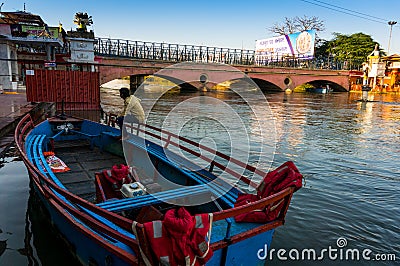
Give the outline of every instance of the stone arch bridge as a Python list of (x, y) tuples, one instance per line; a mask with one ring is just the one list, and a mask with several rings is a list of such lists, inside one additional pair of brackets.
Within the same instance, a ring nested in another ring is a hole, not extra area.
[[(249, 65), (232, 65), (232, 66), (248, 75), (262, 90), (281, 91), (288, 88), (293, 89), (297, 86), (307, 83), (317, 86), (329, 84), (334, 91), (349, 91), (350, 87), (350, 71), (346, 70), (314, 70), (303, 68), (295, 68), (273, 67)], [(127, 76), (136, 77), (137, 83), (132, 85), (138, 85), (143, 81), (143, 77), (147, 75), (152, 75), (161, 70), (176, 64), (176, 62), (165, 61), (144, 59), (136, 59), (106, 56), (95, 56), (98, 63), (98, 70), (100, 73), (100, 85), (109, 81)], [(190, 85), (199, 88), (200, 83)], [(163, 76), (163, 78), (169, 79), (168, 76)], [(190, 72), (190, 68), (184, 70)], [(170, 79), (171, 81), (176, 82), (176, 80)], [(215, 64), (217, 72), (218, 66)]]

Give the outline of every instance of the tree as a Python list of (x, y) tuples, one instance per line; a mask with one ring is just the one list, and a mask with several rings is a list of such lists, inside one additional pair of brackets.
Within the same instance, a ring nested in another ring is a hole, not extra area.
[[(342, 34), (338, 33), (334, 33), (334, 38), (330, 41), (323, 41), (320, 45), (316, 47), (316, 52), (315, 54), (317, 58), (326, 58), (331, 56), (337, 61), (347, 61), (353, 64), (357, 64), (361, 65), (361, 63), (367, 60), (367, 56), (373, 51), (376, 44), (380, 45), (373, 40), (372, 36), (362, 33), (356, 33), (349, 35)], [(381, 48), (380, 51), (381, 55), (385, 55)]]
[(280, 35), (292, 34), (292, 33), (296, 32), (295, 26), (295, 22), (293, 18), (289, 18), (285, 17), (283, 24), (280, 24), (276, 23), (271, 27), (269, 29), (270, 32), (274, 33), (279, 36)]
[(296, 32), (300, 32), (313, 29), (317, 31), (315, 32), (320, 32), (325, 30), (324, 21), (315, 16), (309, 17), (308, 18), (305, 14), (302, 18), (297, 16), (293, 18), (289, 18), (285, 17), (285, 19), (283, 23), (282, 24), (278, 23), (273, 24), (268, 30), (273, 33), (277, 34), (278, 35), (282, 35), (291, 34)]
[(86, 32), (87, 30), (87, 26), (89, 26), (93, 24), (92, 16), (90, 16), (86, 13), (81, 12), (77, 12), (74, 17), (74, 23), (78, 25), (78, 29), (76, 30)]

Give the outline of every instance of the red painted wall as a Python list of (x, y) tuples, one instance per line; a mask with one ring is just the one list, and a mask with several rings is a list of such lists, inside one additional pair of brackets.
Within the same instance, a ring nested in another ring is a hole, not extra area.
[(26, 87), (27, 101), (32, 102), (52, 102), (61, 103), (64, 99), (65, 107), (71, 110), (96, 110), (100, 109), (100, 104), (99, 73), (95, 72), (68, 71), (58, 70), (50, 70), (34, 69), (32, 75), (26, 74)]

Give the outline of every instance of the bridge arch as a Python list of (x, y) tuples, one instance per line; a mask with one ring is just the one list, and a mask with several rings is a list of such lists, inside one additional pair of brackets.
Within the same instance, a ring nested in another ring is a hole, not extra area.
[(158, 77), (162, 78), (171, 82), (175, 84), (180, 87), (181, 90), (186, 91), (196, 91), (202, 87), (203, 86), (199, 83), (201, 82), (187, 82), (182, 80), (175, 77), (170, 76), (166, 75), (161, 75), (156, 73), (155, 76)]
[(307, 83), (317, 88), (318, 87), (329, 85), (330, 88), (333, 89), (334, 92), (344, 92), (348, 91), (341, 85), (336, 83), (329, 80), (314, 80)]
[[(287, 88), (292, 89), (305, 83), (324, 81), (331, 82), (335, 87), (337, 91), (348, 91), (350, 87), (349, 76), (349, 71), (318, 70), (304, 69), (261, 67), (263, 66), (245, 66), (235, 65), (235, 68), (247, 74), (257, 84), (262, 88), (271, 86), (276, 89), (272, 84), (283, 90)], [(100, 74), (101, 84), (114, 79), (126, 76), (135, 75), (150, 75), (154, 74), (160, 70), (172, 65), (174, 62), (158, 60), (130, 59), (124, 58), (97, 57), (99, 63), (98, 67)], [(214, 65), (218, 69), (218, 65)]]
[(349, 81), (347, 76), (321, 76), (323, 75), (317, 76), (310, 76), (294, 75), (296, 76), (291, 76), (293, 83), (291, 87), (289, 88), (293, 89), (298, 86), (308, 83), (315, 86), (319, 86), (329, 84), (333, 87), (335, 91), (348, 91), (349, 85)]
[(157, 71), (153, 69), (137, 69), (118, 67), (106, 67), (102, 66), (100, 72), (100, 84), (103, 84), (113, 80), (118, 79), (129, 76), (133, 76), (142, 77), (149, 75), (152, 75)]
[(314, 85), (330, 84), (334, 87), (335, 91), (349, 91), (349, 79), (348, 75), (340, 75), (336, 73), (317, 73), (319, 72), (311, 73), (307, 72), (303, 73), (299, 71), (291, 72), (282, 71), (280, 72), (271, 72), (273, 71), (265, 73), (247, 73), (256, 83), (260, 88), (264, 87), (268, 84), (272, 84), (281, 90), (289, 89), (293, 89), (303, 84), (308, 83)]
[(275, 84), (271, 82), (264, 79), (256, 78), (252, 78), (252, 79), (262, 91), (274, 92), (281, 91), (282, 91), (282, 88)]

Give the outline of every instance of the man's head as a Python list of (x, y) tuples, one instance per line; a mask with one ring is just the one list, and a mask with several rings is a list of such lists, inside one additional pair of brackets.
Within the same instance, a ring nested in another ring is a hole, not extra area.
[(119, 93), (120, 91), (120, 97), (124, 99), (128, 97), (129, 97), (130, 93), (129, 89), (125, 87), (121, 87), (123, 88), (120, 88)]

